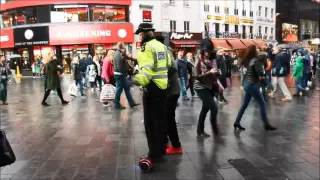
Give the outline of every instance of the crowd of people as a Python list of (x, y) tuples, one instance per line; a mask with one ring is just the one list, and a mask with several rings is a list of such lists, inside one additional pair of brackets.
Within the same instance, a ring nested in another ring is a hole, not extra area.
[[(230, 86), (233, 66), (239, 67), (241, 74), (241, 85), (245, 92), (244, 98), (234, 123), (234, 129), (245, 130), (240, 123), (243, 115), (253, 97), (259, 105), (261, 118), (266, 131), (273, 131), (277, 129), (270, 124), (267, 116), (266, 109), (267, 96), (274, 99), (276, 91), (280, 88), (285, 96), (281, 100), (285, 102), (292, 100), (292, 96), (287, 88), (285, 79), (289, 76), (291, 71), (290, 62), (290, 56), (280, 48), (267, 46), (259, 47), (252, 45), (248, 46), (244, 51), (238, 52), (236, 57), (231, 56), (229, 52), (222, 49), (216, 50), (211, 40), (205, 39), (201, 41), (200, 52), (196, 55), (178, 50), (176, 59), (170, 47), (165, 46), (163, 36), (155, 36), (153, 25), (146, 23), (141, 23), (136, 33), (142, 41), (142, 46), (135, 59), (127, 52), (123, 43), (119, 42), (115, 50), (109, 50), (103, 59), (96, 55), (80, 59), (79, 54), (75, 54), (71, 63), (73, 83), (79, 88), (81, 97), (86, 97), (85, 89), (90, 88), (92, 92), (102, 91), (104, 85), (111, 85), (115, 87), (115, 93), (113, 101), (102, 102), (105, 107), (113, 104), (115, 109), (126, 109), (120, 102), (121, 95), (124, 90), (130, 107), (140, 106), (133, 98), (130, 91), (132, 85), (138, 85), (143, 92), (143, 98), (144, 122), (149, 149), (147, 159), (154, 161), (166, 154), (179, 154), (183, 153), (178, 134), (175, 112), (180, 94), (183, 101), (190, 101), (187, 90), (190, 89), (191, 98), (198, 97), (202, 101), (202, 105), (198, 120), (197, 135), (204, 138), (210, 137), (210, 134), (204, 131), (205, 121), (208, 112), (211, 111), (210, 119), (213, 135), (219, 135), (219, 130), (217, 122), (218, 107), (216, 102), (221, 103), (229, 103), (224, 96), (224, 90)], [(297, 55), (293, 69), (292, 77), (295, 81), (296, 91), (293, 96), (300, 96), (306, 94), (309, 84), (314, 78), (317, 63), (320, 59), (307, 49), (298, 49)], [(45, 76), (45, 89), (42, 106), (50, 106), (46, 101), (51, 91), (55, 90), (60, 98), (62, 105), (70, 103), (63, 98), (60, 83), (60, 78), (62, 70), (53, 51), (51, 51), (45, 59), (44, 68), (39, 72)], [(0, 96), (3, 105), (7, 105), (7, 71), (4, 56), (0, 55), (0, 73), (1, 77)]]

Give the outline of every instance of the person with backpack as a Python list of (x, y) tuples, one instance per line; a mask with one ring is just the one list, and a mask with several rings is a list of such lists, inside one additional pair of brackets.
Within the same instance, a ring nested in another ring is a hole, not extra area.
[(287, 87), (285, 81), (285, 77), (287, 77), (290, 72), (290, 56), (284, 52), (278, 47), (275, 47), (273, 51), (273, 54), (275, 54), (274, 60), (272, 63), (272, 85), (274, 90), (270, 93), (269, 92), (269, 97), (274, 99), (275, 98), (275, 94), (279, 88), (277, 86), (278, 84), (283, 93), (285, 97), (280, 100), (284, 102), (291, 101), (292, 99), (290, 92)]
[(294, 96), (300, 96), (300, 93), (304, 93), (305, 91), (306, 90), (302, 87), (302, 83), (303, 73), (304, 65), (302, 56), (303, 54), (302, 50), (298, 50), (297, 53), (298, 55), (296, 59), (296, 62), (293, 73), (292, 78), (294, 78), (295, 81), (296, 91), (293, 95)]
[[(82, 60), (81, 58), (79, 62), (79, 66), (81, 77), (81, 79), (85, 90), (87, 87), (87, 79), (86, 75), (88, 64), (88, 60), (86, 58), (82, 58)], [(77, 56), (78, 58), (78, 54), (75, 54), (74, 58), (75, 57)]]

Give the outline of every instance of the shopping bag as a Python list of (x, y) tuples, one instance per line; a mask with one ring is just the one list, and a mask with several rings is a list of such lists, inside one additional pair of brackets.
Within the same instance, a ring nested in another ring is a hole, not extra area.
[(69, 86), (68, 93), (69, 94), (72, 96), (77, 96), (77, 92), (78, 90), (77, 86), (73, 83)]
[(106, 102), (111, 101), (115, 99), (115, 93), (116, 89), (113, 85), (109, 84), (105, 84), (102, 89), (100, 96), (100, 102)]
[(12, 164), (16, 161), (16, 158), (14, 153), (6, 137), (5, 131), (0, 129), (0, 162), (0, 167), (6, 166)]

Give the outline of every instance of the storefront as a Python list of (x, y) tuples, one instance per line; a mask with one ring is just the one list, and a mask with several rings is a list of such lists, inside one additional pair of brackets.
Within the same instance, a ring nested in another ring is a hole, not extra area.
[(14, 53), (14, 35), (13, 30), (12, 28), (4, 29), (1, 28), (0, 31), (0, 54), (9, 55)]
[(200, 40), (202, 40), (202, 33), (196, 33), (170, 32), (169, 35), (170, 45), (175, 53), (176, 53), (181, 50), (182, 50), (187, 53), (188, 52), (195, 54), (198, 47), (199, 49), (200, 45)]

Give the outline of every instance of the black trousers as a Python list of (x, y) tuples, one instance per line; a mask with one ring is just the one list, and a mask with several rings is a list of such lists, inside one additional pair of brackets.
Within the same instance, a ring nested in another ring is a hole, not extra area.
[[(42, 103), (46, 103), (45, 102), (50, 94), (50, 93), (52, 89), (46, 89), (45, 92)], [(57, 89), (57, 93), (62, 103), (64, 100), (62, 93), (61, 88), (57, 88), (56, 91)]]
[(167, 97), (166, 106), (166, 117), (168, 125), (168, 135), (169, 139), (168, 138), (167, 141), (168, 144), (168, 140), (170, 140), (171, 143), (174, 148), (180, 148), (181, 146), (181, 145), (178, 134), (177, 127), (175, 119), (175, 111), (177, 106), (177, 102), (180, 96), (180, 94), (175, 95), (169, 96)]
[(198, 136), (199, 135), (203, 133), (204, 133), (204, 129), (206, 116), (209, 111), (211, 112), (210, 116), (211, 126), (212, 124), (212, 129), (216, 134), (217, 132), (217, 119), (218, 109), (216, 104), (213, 98), (214, 93), (208, 89), (198, 89), (196, 91), (199, 97), (202, 101), (202, 107), (200, 112), (198, 124), (197, 129)]
[(187, 90), (190, 88), (191, 95), (194, 96), (195, 95), (194, 86), (194, 79), (195, 79), (192, 75), (189, 79), (189, 84), (187, 88)]
[(166, 151), (167, 127), (167, 123), (165, 114), (166, 98), (166, 91), (159, 88), (155, 83), (151, 82), (146, 88), (146, 91), (143, 92), (143, 98), (144, 118), (144, 122), (146, 134), (149, 150), (148, 156), (151, 160), (159, 158), (165, 155)]

